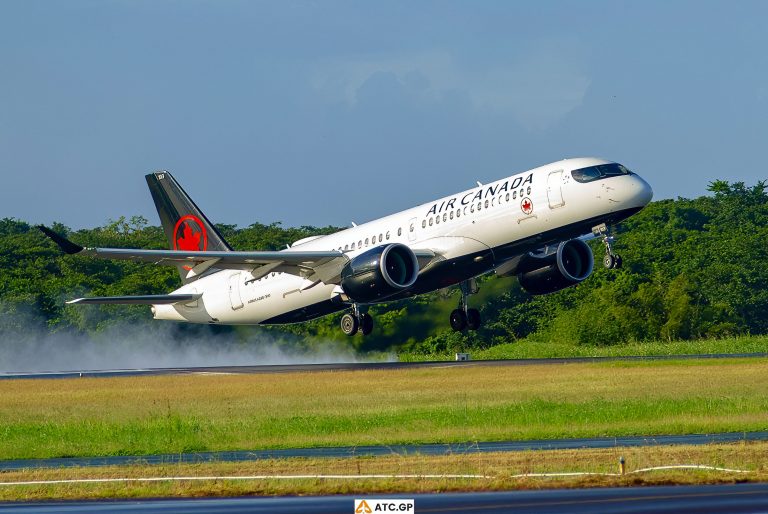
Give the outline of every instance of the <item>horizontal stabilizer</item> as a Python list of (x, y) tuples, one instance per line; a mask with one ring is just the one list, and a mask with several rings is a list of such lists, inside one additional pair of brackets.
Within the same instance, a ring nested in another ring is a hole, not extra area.
[(125, 304), (148, 305), (186, 303), (198, 300), (202, 296), (202, 292), (195, 294), (179, 294), (157, 295), (123, 296), (101, 297), (80, 298), (66, 302), (68, 304)]

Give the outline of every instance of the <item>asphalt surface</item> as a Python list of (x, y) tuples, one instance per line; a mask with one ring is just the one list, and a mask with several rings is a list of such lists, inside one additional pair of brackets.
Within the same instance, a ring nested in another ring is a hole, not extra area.
[(148, 376), (187, 374), (263, 374), (301, 372), (357, 370), (391, 370), (411, 368), (434, 368), (457, 367), (492, 366), (553, 365), (557, 364), (624, 361), (692, 360), (705, 359), (760, 358), (768, 357), (768, 353), (759, 353), (674, 355), (656, 356), (590, 357), (492, 360), (460, 361), (393, 362), (341, 363), (309, 364), (234, 366), (128, 369), (98, 370), (80, 370), (33, 372), (0, 372), (0, 379), (56, 379), (86, 377)]
[(495, 452), (514, 452), (536, 450), (583, 449), (672, 445), (698, 445), (714, 443), (730, 443), (744, 441), (768, 441), (768, 431), (756, 432), (740, 432), (709, 434), (613, 437), (470, 443), (375, 446), (332, 447), (189, 453), (136, 456), (119, 456), (76, 458), (61, 458), (0, 461), (0, 472), (13, 470), (70, 467), (93, 467), (138, 464), (143, 465), (180, 463), (237, 462), (284, 458), (345, 458), (365, 456), (406, 455), (416, 454), (427, 455), (465, 454)]
[[(365, 495), (357, 498), (400, 498), (415, 499), (416, 514), (433, 513), (456, 513), (475, 514), (492, 512), (537, 513), (547, 514), (618, 513), (624, 514), (645, 513), (749, 513), (768, 512), (768, 484), (753, 484), (582, 489), (517, 491), (482, 493), (458, 493), (395, 495)], [(216, 514), (257, 513), (284, 514), (292, 513), (333, 514), (353, 514), (355, 496), (321, 496), (317, 497), (270, 497), (248, 498), (150, 500), (24, 503), (0, 503), (0, 512), (31, 514), (73, 513), (168, 514), (210, 513)]]

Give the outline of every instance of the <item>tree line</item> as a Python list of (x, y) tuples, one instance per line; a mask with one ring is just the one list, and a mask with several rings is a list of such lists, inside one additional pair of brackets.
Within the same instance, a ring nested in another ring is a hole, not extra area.
[[(616, 228), (616, 251), (623, 256), (623, 269), (606, 271), (600, 265), (603, 250), (599, 240), (592, 243), (597, 259), (594, 275), (577, 286), (550, 295), (533, 297), (524, 292), (513, 278), (482, 277), (479, 294), (470, 298), (471, 305), (479, 308), (485, 323), (479, 332), (453, 333), (448, 326), (448, 314), (458, 303), (458, 292), (449, 289), (409, 300), (376, 306), (373, 310), (378, 326), (371, 336), (348, 338), (348, 343), (363, 351), (399, 349), (431, 353), (483, 347), (524, 339), (566, 342), (582, 345), (608, 345), (633, 341), (676, 340), (768, 333), (768, 185), (763, 180), (753, 186), (719, 180), (709, 184), (709, 195), (693, 199), (681, 198), (657, 201)], [(181, 284), (175, 268), (65, 255), (31, 224), (13, 218), (0, 219), (0, 331), (23, 330), (32, 323), (49, 331), (94, 333), (119, 323), (156, 323), (146, 306), (68, 306), (64, 301), (76, 297), (167, 293)], [(167, 248), (163, 230), (139, 216), (112, 221), (102, 227), (73, 231), (58, 222), (52, 228), (84, 246), (151, 248)], [(216, 225), (233, 247), (239, 250), (276, 250), (306, 236), (335, 232), (338, 227), (283, 227), (278, 223), (244, 226)], [(339, 331), (339, 314), (302, 324), (271, 327), (178, 327), (178, 331), (227, 331), (246, 335), (263, 330), (274, 337), (310, 344), (330, 339), (347, 340)]]

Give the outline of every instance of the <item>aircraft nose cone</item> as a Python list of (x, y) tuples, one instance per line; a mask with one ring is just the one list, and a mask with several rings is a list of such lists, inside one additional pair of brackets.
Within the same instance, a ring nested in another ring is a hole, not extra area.
[(648, 204), (652, 200), (653, 196), (653, 191), (650, 185), (643, 179), (637, 175), (633, 175), (636, 183), (636, 188), (635, 199), (640, 206), (644, 206)]

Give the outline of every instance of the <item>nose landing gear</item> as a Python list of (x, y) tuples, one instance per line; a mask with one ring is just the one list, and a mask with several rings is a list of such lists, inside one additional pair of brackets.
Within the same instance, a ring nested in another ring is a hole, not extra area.
[(614, 236), (609, 235), (607, 226), (604, 223), (593, 228), (593, 234), (598, 237), (601, 237), (605, 248), (606, 253), (603, 259), (603, 264), (606, 269), (619, 269), (622, 267), (623, 263), (622, 257), (614, 253), (613, 248), (613, 243), (615, 240)]
[(364, 336), (368, 335), (372, 332), (374, 325), (373, 319), (367, 312), (363, 312), (357, 304), (353, 304), (352, 311), (344, 314), (341, 319), (340, 325), (343, 332), (349, 336), (354, 336), (359, 330)]
[(463, 331), (465, 328), (471, 330), (477, 330), (481, 325), (481, 319), (479, 311), (473, 308), (468, 308), (468, 297), (473, 294), (477, 293), (479, 289), (475, 278), (465, 281), (460, 284), (461, 295), (458, 308), (452, 311), (450, 315), (450, 322), (451, 328), (455, 331)]

